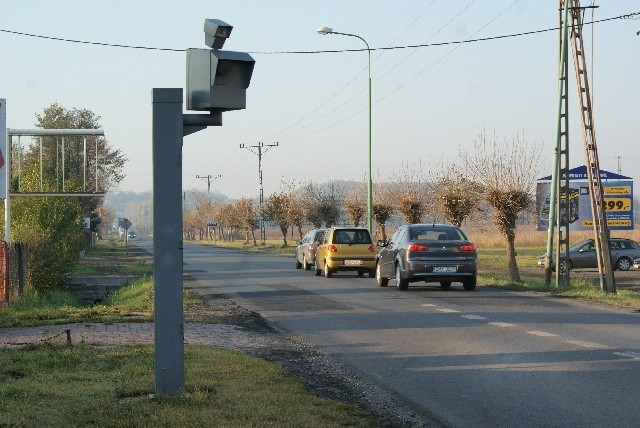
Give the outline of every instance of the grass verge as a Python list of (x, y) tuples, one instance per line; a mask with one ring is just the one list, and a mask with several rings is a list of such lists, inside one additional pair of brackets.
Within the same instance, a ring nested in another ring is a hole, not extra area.
[(72, 346), (43, 344), (10, 350), (0, 350), (0, 413), (2, 426), (23, 427), (41, 426), (58, 427), (78, 426), (113, 427), (151, 426), (156, 427), (234, 427), (268, 426), (281, 427), (376, 426), (375, 421), (361, 412), (356, 406), (315, 396), (309, 393), (299, 381), (285, 376), (280, 368), (274, 364), (248, 357), (240, 353), (213, 347), (186, 346), (185, 357), (187, 394), (171, 397), (148, 398), (153, 392), (153, 347), (144, 345), (98, 348), (81, 344)]

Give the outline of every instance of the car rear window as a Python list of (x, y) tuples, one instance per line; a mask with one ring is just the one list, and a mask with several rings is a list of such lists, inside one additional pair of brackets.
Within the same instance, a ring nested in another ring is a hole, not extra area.
[(459, 229), (454, 229), (450, 228), (444, 229), (433, 228), (411, 228), (410, 233), (409, 239), (412, 240), (466, 240), (466, 238)]
[(333, 242), (335, 244), (372, 244), (370, 233), (365, 229), (342, 229), (334, 231)]

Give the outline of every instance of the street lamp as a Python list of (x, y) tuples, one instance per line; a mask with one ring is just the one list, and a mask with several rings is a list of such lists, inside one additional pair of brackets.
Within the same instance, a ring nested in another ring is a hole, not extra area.
[(334, 34), (355, 37), (363, 41), (366, 46), (368, 54), (368, 135), (368, 172), (367, 195), (367, 206), (368, 228), (371, 233), (373, 233), (372, 224), (373, 215), (372, 208), (372, 173), (371, 150), (371, 139), (372, 135), (371, 128), (371, 62), (371, 50), (366, 40), (358, 35), (334, 31), (332, 28), (326, 27), (321, 27), (316, 30), (320, 35)]

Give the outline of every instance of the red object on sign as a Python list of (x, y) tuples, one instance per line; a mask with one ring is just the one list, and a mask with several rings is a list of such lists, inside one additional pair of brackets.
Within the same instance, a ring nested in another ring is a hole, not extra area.
[(2, 168), (3, 167), (5, 163), (3, 155), (1, 149), (0, 152), (0, 168)]

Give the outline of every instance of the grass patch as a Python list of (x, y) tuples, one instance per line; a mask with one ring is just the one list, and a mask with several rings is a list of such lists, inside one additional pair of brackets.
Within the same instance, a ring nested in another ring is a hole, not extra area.
[(86, 322), (92, 322), (113, 323), (130, 321), (152, 321), (153, 299), (153, 278), (144, 278), (133, 282), (131, 285), (122, 288), (113, 294), (102, 304), (94, 305), (86, 303), (69, 292), (61, 291), (53, 291), (46, 293), (39, 293), (28, 289), (21, 298), (12, 302), (0, 312), (0, 327), (14, 327)]
[(213, 347), (189, 346), (185, 348), (186, 394), (174, 397), (147, 398), (154, 390), (153, 347), (146, 345), (121, 347), (99, 348), (83, 345), (67, 346), (42, 344), (15, 350), (0, 350), (0, 411), (3, 426), (25, 427), (38, 426), (61, 426), (129, 427), (137, 426), (172, 427), (233, 427), (270, 426), (279, 427), (376, 426), (375, 421), (350, 404), (320, 398), (309, 393), (299, 381), (286, 377), (277, 365), (232, 351)]
[[(506, 248), (493, 247), (489, 248), (477, 248), (479, 266), (485, 266), (495, 268), (506, 269), (507, 263)], [(546, 252), (546, 247), (536, 247), (516, 247), (517, 261), (519, 267), (528, 266), (537, 266), (538, 257)]]
[(287, 239), (288, 245), (283, 247), (284, 240), (280, 239), (267, 239), (263, 246), (258, 240), (257, 245), (254, 246), (252, 240), (247, 244), (244, 240), (228, 241), (223, 241), (219, 240), (215, 242), (209, 241), (189, 241), (189, 243), (193, 243), (201, 245), (206, 245), (239, 250), (251, 252), (294, 257), (298, 239)]

